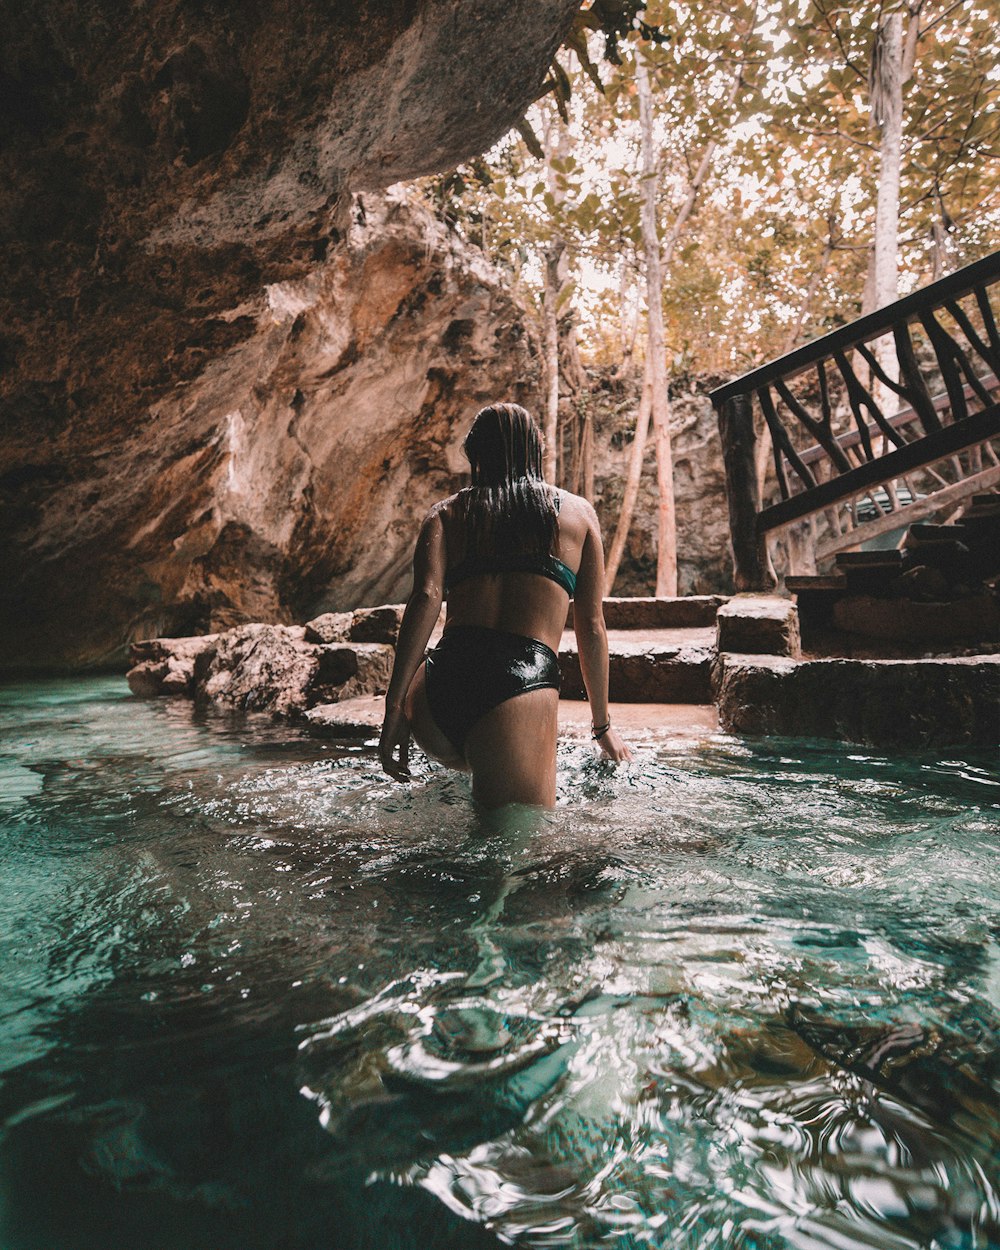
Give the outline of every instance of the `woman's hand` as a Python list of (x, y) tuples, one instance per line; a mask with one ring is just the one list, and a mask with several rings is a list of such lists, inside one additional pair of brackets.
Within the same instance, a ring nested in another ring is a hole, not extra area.
[(383, 770), (395, 780), (402, 782), (410, 779), (408, 764), (410, 737), (410, 724), (401, 708), (387, 708), (379, 742), (379, 754)]
[(603, 754), (612, 761), (617, 762), (629, 761), (633, 759), (633, 754), (631, 748), (622, 739), (615, 728), (612, 726), (597, 740)]

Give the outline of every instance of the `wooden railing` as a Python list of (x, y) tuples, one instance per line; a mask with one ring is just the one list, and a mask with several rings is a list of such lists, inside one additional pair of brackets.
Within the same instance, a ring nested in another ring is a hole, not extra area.
[[(818, 339), (715, 390), (710, 397), (717, 413), (724, 457), (737, 589), (772, 589), (777, 581), (767, 548), (768, 534), (825, 511), (828, 531), (819, 554), (857, 545), (865, 538), (935, 513), (1000, 481), (1000, 458), (990, 441), (1000, 437), (1000, 334), (993, 300), (1000, 295), (1000, 252), (995, 253), (886, 307)], [(777, 498), (762, 506), (755, 403), (771, 445)], [(867, 495), (878, 519), (859, 526), (856, 504)], [(919, 470), (919, 490), (911, 481)]]

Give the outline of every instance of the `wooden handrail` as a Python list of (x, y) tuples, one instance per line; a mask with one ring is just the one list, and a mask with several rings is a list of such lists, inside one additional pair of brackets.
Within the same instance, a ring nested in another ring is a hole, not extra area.
[[(913, 407), (905, 407), (886, 419), (895, 429), (904, 428), (919, 420), (919, 415)], [(849, 448), (857, 445), (862, 441), (860, 432), (856, 428), (835, 437), (841, 448)], [(818, 444), (799, 452), (800, 459), (807, 465), (822, 459), (825, 453), (824, 448)], [(945, 391), (930, 400), (937, 411), (946, 410), (949, 404), (949, 397)], [(993, 373), (979, 378), (981, 384), (991, 391), (1000, 386), (1000, 381)], [(874, 423), (867, 425), (867, 432), (870, 439), (874, 440), (879, 434), (878, 427)], [(971, 397), (973, 393), (970, 386), (965, 387), (966, 397)]]
[[(833, 503), (1000, 436), (1000, 330), (989, 288), (1000, 280), (1000, 250), (881, 309), (821, 337), (710, 392), (723, 444), (737, 589), (766, 589), (776, 584), (765, 541), (766, 532), (818, 512)], [(769, 428), (780, 500), (763, 508), (756, 471), (755, 400)], [(873, 339), (890, 338), (898, 368), (889, 368), (884, 352), (867, 347)], [(814, 387), (790, 389), (788, 382), (809, 370), (815, 373)], [(804, 449), (792, 435), (797, 428), (813, 437)], [(929, 367), (941, 392), (932, 397), (926, 375)], [(845, 451), (859, 446), (864, 456), (848, 457)], [(914, 322), (924, 341), (913, 339)], [(890, 449), (876, 455), (877, 444)]]
[(780, 379), (786, 382), (799, 375), (811, 365), (891, 332), (895, 326), (919, 320), (922, 314), (958, 300), (978, 287), (1000, 279), (1000, 251), (997, 251), (895, 302), (824, 335), (710, 392), (709, 398), (716, 409), (726, 400), (737, 395), (750, 394)]
[(1000, 403), (905, 445), (847, 472), (818, 483), (811, 489), (784, 499), (758, 512), (756, 519), (757, 534), (781, 527), (920, 467), (954, 455), (1000, 434)]

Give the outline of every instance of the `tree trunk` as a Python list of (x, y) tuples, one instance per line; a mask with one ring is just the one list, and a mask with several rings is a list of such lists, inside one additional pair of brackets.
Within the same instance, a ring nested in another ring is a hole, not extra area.
[(547, 481), (556, 484), (558, 472), (559, 343), (557, 305), (560, 286), (559, 265), (564, 247), (562, 240), (556, 237), (545, 252), (543, 308), (543, 337), (546, 384), (546, 400), (543, 430), (544, 434), (543, 475)]
[[(903, 16), (900, 10), (888, 14), (876, 34), (870, 70), (870, 98), (873, 121), (880, 131), (879, 165), (873, 256), (872, 307), (877, 310), (895, 302), (898, 297), (900, 172), (902, 152)], [(886, 335), (874, 343), (875, 352), (881, 366), (892, 379), (898, 378), (898, 365), (893, 341)], [(876, 391), (876, 399), (883, 411), (890, 411), (895, 402), (890, 389), (881, 385)]]
[[(660, 399), (661, 427), (657, 427), (658, 485), (670, 493), (666, 501), (661, 494), (658, 522), (659, 538), (656, 595), (676, 595), (676, 542), (667, 404), (667, 391), (662, 311), (662, 268), (670, 264), (675, 246), (694, 207), (699, 191), (709, 172), (718, 140), (709, 139), (661, 250), (657, 240), (655, 204), (657, 182), (652, 137), (652, 102), (648, 74), (640, 53), (636, 54), (642, 145), (642, 231), (646, 254), (647, 300), (649, 327), (643, 390), (629, 470), (616, 529), (607, 560), (606, 593), (610, 594), (625, 544), (639, 487), (648, 424), (655, 390), (650, 370), (655, 366), (661, 379)], [(733, 106), (741, 89), (757, 15), (755, 4), (747, 30), (744, 58), (739, 62), (725, 106)], [(660, 575), (667, 572), (663, 562), (665, 548), (661, 527), (670, 527), (669, 551), (672, 565), (672, 578)], [(624, 296), (625, 284), (623, 270), (622, 289)]]
[(653, 134), (652, 94), (645, 62), (640, 54), (636, 59), (640, 123), (642, 174), (641, 201), (641, 225), (646, 277), (647, 331), (646, 352), (657, 463), (658, 503), (656, 595), (660, 597), (677, 595), (676, 521), (669, 419), (668, 382), (666, 367), (659, 238), (657, 225), (656, 200), (658, 179)]
[(942, 218), (936, 218), (932, 224), (932, 281), (938, 281), (951, 271), (950, 242), (947, 228)]
[(583, 413), (582, 422), (581, 445), (581, 462), (582, 476), (581, 493), (588, 502), (593, 503), (594, 499), (594, 457), (593, 420), (589, 402)]
[(648, 363), (647, 359), (635, 431), (632, 444), (622, 500), (615, 532), (606, 558), (605, 595), (611, 595), (624, 550), (640, 485), (648, 430), (651, 404), (651, 390)]
[(781, 354), (786, 354), (794, 349), (798, 343), (820, 285), (827, 271), (834, 247), (833, 238), (833, 227), (817, 266), (811, 275), (795, 321), (786, 337), (781, 350)]

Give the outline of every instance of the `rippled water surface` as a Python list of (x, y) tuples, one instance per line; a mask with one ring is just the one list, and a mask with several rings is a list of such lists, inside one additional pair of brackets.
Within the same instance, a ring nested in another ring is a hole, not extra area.
[(477, 1247), (1000, 1247), (998, 1017), (1000, 1010), (999, 778), (989, 756), (888, 758), (822, 744), (679, 736), (639, 741), (635, 764), (616, 773), (595, 760), (589, 743), (562, 746), (560, 807), (488, 823), (472, 809), (464, 780), (425, 767), (410, 790), (381, 777), (370, 748), (313, 740), (285, 727), (201, 717), (185, 701), (135, 701), (116, 678), (5, 687), (0, 706), (0, 1247), (4, 1250), (283, 1250)]

